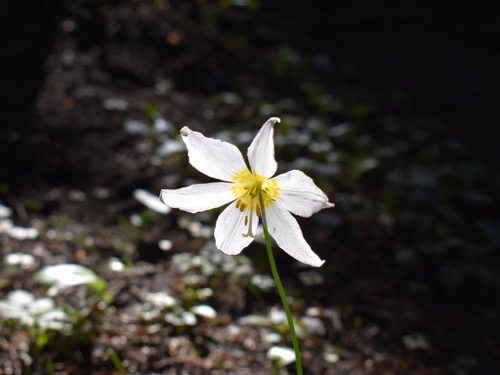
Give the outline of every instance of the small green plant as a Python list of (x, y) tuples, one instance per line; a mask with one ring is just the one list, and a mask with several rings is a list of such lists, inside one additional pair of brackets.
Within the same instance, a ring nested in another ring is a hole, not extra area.
[[(69, 353), (87, 346), (93, 342), (98, 334), (98, 328), (105, 316), (107, 308), (111, 303), (113, 299), (107, 288), (106, 282), (92, 271), (82, 266), (74, 264), (63, 264), (54, 266), (48, 266), (38, 271), (33, 277), (34, 282), (46, 285), (45, 296), (38, 297), (26, 290), (15, 290), (8, 294), (5, 299), (0, 301), (0, 327), (7, 336), (14, 336), (19, 332), (26, 332), (27, 345), (17, 348), (28, 357), (19, 356), (19, 365), (29, 371), (43, 365), (49, 375), (55, 372), (51, 353)], [(64, 302), (59, 298), (59, 294), (69, 287), (77, 287), (84, 288), (83, 299), (79, 299), (74, 306)], [(30, 362), (23, 362), (22, 358), (31, 358)], [(90, 327), (87, 323), (90, 319), (93, 323)]]

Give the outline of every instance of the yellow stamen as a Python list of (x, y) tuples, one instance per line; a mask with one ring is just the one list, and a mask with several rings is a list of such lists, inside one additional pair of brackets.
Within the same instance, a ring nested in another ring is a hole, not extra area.
[(246, 237), (250, 236), (255, 237), (252, 231), (252, 220), (254, 212), (257, 216), (261, 216), (264, 210), (272, 204), (272, 202), (278, 198), (280, 189), (275, 179), (267, 179), (263, 176), (251, 172), (246, 168), (233, 175), (232, 180), (234, 184), (231, 189), (235, 197), (237, 197), (236, 206), (241, 212), (246, 212), (244, 225), (248, 227), (248, 232), (242, 235)]

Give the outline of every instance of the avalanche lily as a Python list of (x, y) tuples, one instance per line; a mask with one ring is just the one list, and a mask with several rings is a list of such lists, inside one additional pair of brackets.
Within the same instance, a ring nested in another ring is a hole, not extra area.
[(186, 145), (190, 164), (204, 175), (223, 181), (194, 185), (174, 190), (166, 189), (161, 190), (160, 198), (166, 205), (192, 213), (208, 210), (230, 203), (218, 217), (214, 233), (217, 247), (226, 254), (234, 255), (239, 253), (254, 240), (260, 217), (279, 247), (300, 262), (317, 267), (325, 263), (312, 250), (304, 238), (298, 222), (291, 214), (308, 217), (322, 209), (334, 206), (310, 178), (301, 171), (295, 170), (273, 177), (277, 169), (277, 163), (274, 156), (273, 125), (281, 120), (273, 116), (262, 127), (248, 148), (249, 169), (237, 147), (229, 143), (207, 137), (186, 127), (181, 129), (181, 136)]

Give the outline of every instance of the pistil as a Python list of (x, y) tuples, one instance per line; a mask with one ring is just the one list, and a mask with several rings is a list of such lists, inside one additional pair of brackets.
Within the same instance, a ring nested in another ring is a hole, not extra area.
[(279, 195), (279, 187), (275, 179), (269, 179), (251, 172), (247, 168), (235, 174), (232, 179), (235, 183), (232, 188), (233, 194), (237, 197), (235, 205), (244, 215), (244, 224), (247, 228), (247, 232), (242, 234), (245, 237), (256, 237), (252, 230), (253, 224), (253, 219), (254, 213), (257, 217), (262, 217), (265, 224), (265, 217), (264, 213), (265, 207), (269, 206)]

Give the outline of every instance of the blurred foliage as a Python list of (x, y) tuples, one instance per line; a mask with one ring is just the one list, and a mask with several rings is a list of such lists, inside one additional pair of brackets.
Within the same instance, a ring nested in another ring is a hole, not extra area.
[[(4, 300), (0, 300), (0, 330), (8, 337), (18, 337), (17, 341), (13, 343), (19, 352), (20, 363), (16, 363), (16, 368), (24, 373), (30, 373), (40, 368), (45, 368), (48, 374), (54, 374), (53, 359), (45, 353), (56, 353), (60, 356), (72, 357), (74, 351), (80, 351), (84, 348), (90, 347), (100, 334), (100, 327), (109, 311), (108, 308), (114, 299), (107, 289), (106, 282), (92, 271), (84, 267), (70, 264), (59, 264), (61, 265), (45, 267), (33, 275), (33, 281), (49, 286), (43, 297), (37, 298), (30, 292), (18, 289), (10, 292)], [(68, 302), (68, 298), (59, 297), (66, 288), (80, 288), (75, 292), (79, 299)]]

